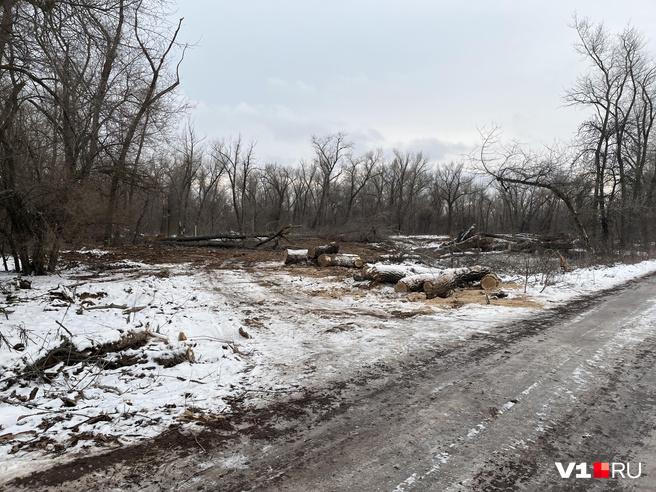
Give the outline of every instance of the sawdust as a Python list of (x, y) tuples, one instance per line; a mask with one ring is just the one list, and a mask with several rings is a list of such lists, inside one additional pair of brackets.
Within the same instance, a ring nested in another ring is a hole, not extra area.
[[(406, 296), (409, 302), (422, 302), (428, 305), (445, 308), (458, 308), (468, 304), (488, 305), (488, 301), (483, 290), (476, 288), (471, 289), (459, 289), (451, 296), (447, 298), (436, 298), (428, 300), (424, 293), (411, 293)], [(512, 296), (496, 299), (491, 295), (489, 295), (489, 305), (516, 308), (520, 308), (543, 309), (543, 304), (527, 295), (523, 294), (516, 294), (511, 291)], [(505, 293), (509, 291), (507, 284), (503, 284)]]

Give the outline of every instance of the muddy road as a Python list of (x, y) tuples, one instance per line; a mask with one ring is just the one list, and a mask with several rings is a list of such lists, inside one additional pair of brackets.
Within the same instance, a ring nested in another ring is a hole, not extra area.
[[(65, 490), (76, 488), (107, 490), (400, 490), (648, 490), (656, 490), (656, 276), (647, 277), (592, 298), (584, 299), (486, 334), (409, 356), (405, 362), (381, 367), (348, 382), (307, 395), (288, 404), (255, 413), (231, 425), (217, 426), (194, 435), (179, 434), (177, 439), (170, 438), (57, 467), (11, 483), (10, 488)], [(553, 462), (592, 462), (597, 461), (642, 463), (642, 476), (636, 480), (561, 479)]]

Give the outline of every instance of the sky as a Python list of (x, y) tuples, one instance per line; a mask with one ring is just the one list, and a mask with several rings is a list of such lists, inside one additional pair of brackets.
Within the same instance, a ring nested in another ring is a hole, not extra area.
[(499, 125), (505, 138), (540, 147), (571, 138), (585, 114), (581, 109), (564, 106), (563, 95), (587, 65), (575, 50), (576, 34), (571, 27), (574, 14), (605, 24), (609, 30), (619, 31), (630, 24), (645, 34), (650, 52), (656, 53), (656, 41), (649, 36), (656, 31), (656, 2), (650, 0), (203, 0), (176, 0), (175, 17), (184, 17), (182, 39), (192, 45), (182, 66), (182, 93), (192, 106), (190, 118), (198, 133), (210, 141), (237, 137), (256, 142), (257, 160), (290, 165), (311, 157), (310, 137), (345, 131), (358, 152), (373, 149), (423, 150), (432, 160), (453, 160), (469, 152), (480, 142), (479, 129)]

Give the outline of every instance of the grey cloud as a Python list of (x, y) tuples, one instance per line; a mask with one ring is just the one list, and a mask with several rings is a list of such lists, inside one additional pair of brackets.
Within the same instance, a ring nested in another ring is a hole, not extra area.
[(401, 142), (393, 147), (402, 151), (417, 152), (421, 152), (426, 156), (432, 160), (436, 160), (440, 161), (450, 159), (457, 159), (465, 156), (471, 153), (475, 148), (477, 144), (468, 144), (460, 142), (453, 142), (436, 138), (420, 138), (405, 142)]

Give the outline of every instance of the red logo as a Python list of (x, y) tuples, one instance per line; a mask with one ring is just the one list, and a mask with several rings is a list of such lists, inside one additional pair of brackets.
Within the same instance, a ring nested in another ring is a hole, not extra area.
[(610, 466), (608, 462), (593, 462), (593, 477), (600, 479), (610, 479)]

